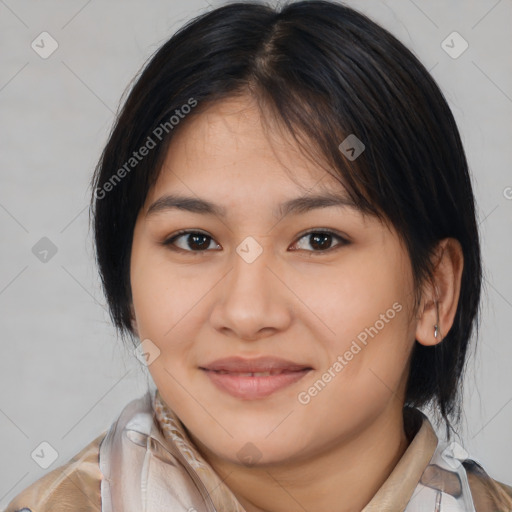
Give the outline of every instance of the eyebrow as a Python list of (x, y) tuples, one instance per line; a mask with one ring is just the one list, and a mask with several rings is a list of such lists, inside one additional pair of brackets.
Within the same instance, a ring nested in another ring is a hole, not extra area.
[[(362, 212), (361, 208), (354, 203), (353, 200), (344, 194), (326, 192), (328, 193), (304, 196), (291, 199), (279, 205), (275, 213), (277, 217), (285, 216), (291, 214), (302, 214), (315, 209), (331, 207), (336, 207), (349, 208), (358, 212)], [(172, 210), (178, 210), (207, 215), (214, 215), (222, 218), (226, 218), (227, 214), (226, 208), (222, 206), (200, 198), (173, 194), (169, 194), (161, 197), (151, 204), (146, 213), (146, 217), (161, 212)]]

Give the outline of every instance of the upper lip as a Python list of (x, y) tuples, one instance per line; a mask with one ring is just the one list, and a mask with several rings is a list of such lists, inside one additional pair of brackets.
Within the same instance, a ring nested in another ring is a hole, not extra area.
[(230, 372), (265, 372), (273, 370), (282, 370), (297, 371), (305, 369), (312, 369), (309, 365), (297, 363), (285, 359), (269, 356), (265, 356), (249, 359), (237, 356), (218, 359), (206, 365), (200, 367), (200, 368), (213, 371), (218, 371), (222, 370)]

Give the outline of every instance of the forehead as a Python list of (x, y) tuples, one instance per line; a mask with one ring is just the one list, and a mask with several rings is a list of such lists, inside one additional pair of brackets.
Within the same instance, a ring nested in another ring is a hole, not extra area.
[(185, 119), (171, 140), (162, 168), (152, 194), (153, 197), (163, 190), (172, 188), (182, 190), (193, 188), (205, 192), (224, 192), (226, 196), (234, 194), (265, 189), (267, 193), (288, 195), (299, 191), (303, 194), (328, 192), (343, 193), (345, 188), (327, 172), (324, 164), (312, 160), (309, 152), (301, 148), (289, 133), (267, 116), (263, 119), (256, 100), (248, 95), (220, 101), (212, 104)]

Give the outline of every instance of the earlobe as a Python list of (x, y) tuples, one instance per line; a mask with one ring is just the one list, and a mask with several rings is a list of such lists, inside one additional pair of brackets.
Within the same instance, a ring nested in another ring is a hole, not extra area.
[(442, 307), (442, 305), (438, 299), (434, 298), (433, 300), (429, 300), (420, 316), (417, 324), (415, 337), (419, 344), (430, 346), (440, 343), (444, 338), (444, 324), (441, 320), (439, 312)]
[(432, 282), (426, 288), (424, 292), (425, 302), (423, 307), (420, 306), (420, 312), (416, 329), (416, 339), (421, 345), (432, 346), (442, 342), (448, 332), (452, 327), (459, 299), (463, 266), (463, 252), (459, 241), (453, 238), (446, 238), (439, 243), (438, 250), (439, 257), (432, 278)]

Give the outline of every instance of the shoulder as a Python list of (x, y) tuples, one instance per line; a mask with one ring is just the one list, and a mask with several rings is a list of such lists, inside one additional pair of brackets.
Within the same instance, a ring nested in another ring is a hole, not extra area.
[(472, 460), (468, 459), (463, 463), (466, 470), (468, 481), (475, 506), (476, 512), (512, 512), (512, 487), (491, 478), (479, 464)]
[(77, 512), (99, 512), (101, 508), (101, 490), (100, 490), (102, 475), (98, 465), (100, 443), (107, 433), (103, 432), (82, 450), (66, 463), (53, 470), (26, 488), (12, 500), (4, 512), (45, 512), (49, 511), (57, 512), (73, 510)]

